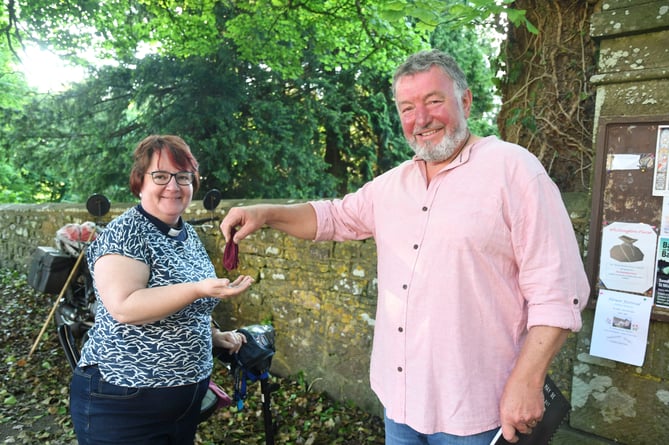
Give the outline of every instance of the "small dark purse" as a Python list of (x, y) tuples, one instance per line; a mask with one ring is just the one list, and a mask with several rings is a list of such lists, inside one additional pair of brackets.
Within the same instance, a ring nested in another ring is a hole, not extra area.
[(230, 363), (233, 368), (238, 367), (258, 377), (269, 370), (273, 356), (275, 353), (275, 333), (274, 328), (270, 325), (256, 324), (237, 329), (237, 331), (245, 336), (247, 341), (242, 346), (237, 353), (231, 354), (226, 350), (222, 348), (214, 348), (214, 356), (226, 363)]
[(216, 347), (213, 352), (214, 356), (224, 362), (229, 363), (234, 380), (234, 399), (237, 403), (238, 410), (242, 410), (247, 393), (247, 381), (255, 382), (259, 380), (263, 389), (267, 392), (264, 403), (269, 403), (269, 395), (271, 388), (267, 383), (269, 379), (269, 374), (272, 358), (275, 353), (275, 331), (271, 325), (256, 324), (237, 329), (237, 332), (241, 333), (246, 337), (246, 341), (237, 353), (231, 354), (226, 349)]

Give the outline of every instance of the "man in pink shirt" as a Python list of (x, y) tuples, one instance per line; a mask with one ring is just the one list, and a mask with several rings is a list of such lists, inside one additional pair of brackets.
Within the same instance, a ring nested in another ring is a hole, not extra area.
[[(385, 409), (386, 445), (447, 444), (487, 445), (501, 424), (504, 438), (515, 443), (518, 433), (529, 433), (543, 415), (543, 381), (551, 362), (562, 346), (569, 332), (581, 329), (581, 311), (587, 303), (589, 288), (572, 226), (558, 190), (538, 160), (525, 149), (492, 136), (484, 138), (469, 133), (467, 123), (473, 98), (463, 73), (450, 56), (436, 50), (414, 53), (395, 73), (393, 90), (405, 137), (415, 152), (415, 156), (342, 198), (291, 205), (261, 205), (231, 209), (220, 226), (226, 240), (236, 243), (265, 225), (303, 239), (344, 241), (375, 238), (378, 260), (378, 299), (370, 375), (371, 385)], [(239, 227), (232, 240), (230, 236), (233, 227)]]

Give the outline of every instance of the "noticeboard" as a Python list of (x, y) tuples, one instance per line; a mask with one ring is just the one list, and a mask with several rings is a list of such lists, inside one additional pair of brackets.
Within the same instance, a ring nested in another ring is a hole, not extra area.
[[(602, 118), (598, 129), (594, 178), (592, 194), (592, 212), (586, 261), (586, 267), (592, 291), (590, 300), (593, 308), (600, 289), (615, 289), (625, 287), (624, 291), (655, 298), (651, 317), (656, 320), (669, 321), (669, 230), (664, 240), (661, 232), (663, 227), (669, 226), (669, 216), (667, 210), (669, 199), (669, 178), (666, 173), (669, 157), (669, 115), (663, 116)], [(667, 245), (667, 262), (664, 264), (662, 242)], [(666, 284), (661, 278), (666, 271)]]

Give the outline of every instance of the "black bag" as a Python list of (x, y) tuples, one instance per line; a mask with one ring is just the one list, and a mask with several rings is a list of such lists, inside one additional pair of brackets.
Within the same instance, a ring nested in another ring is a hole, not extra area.
[(31, 261), (28, 277), (28, 284), (35, 289), (41, 292), (59, 295), (77, 259), (64, 253), (54, 248), (50, 247), (40, 246), (34, 252)]
[(259, 376), (268, 371), (271, 365), (272, 358), (275, 353), (275, 333), (274, 328), (270, 325), (263, 325), (257, 324), (238, 329), (237, 332), (241, 333), (245, 336), (247, 341), (236, 354), (231, 354), (226, 350), (222, 348), (214, 348), (214, 356), (223, 361), (229, 363), (234, 367), (240, 367), (254, 375)]
[(260, 380), (263, 391), (263, 410), (268, 412), (270, 387), (268, 383), (272, 358), (275, 353), (275, 335), (274, 328), (270, 325), (262, 325), (258, 324), (249, 326), (236, 330), (245, 336), (247, 341), (236, 354), (230, 354), (225, 348), (214, 348), (213, 356), (229, 364), (234, 378), (234, 399), (237, 403), (237, 409), (242, 411), (247, 393), (247, 379), (253, 382)]

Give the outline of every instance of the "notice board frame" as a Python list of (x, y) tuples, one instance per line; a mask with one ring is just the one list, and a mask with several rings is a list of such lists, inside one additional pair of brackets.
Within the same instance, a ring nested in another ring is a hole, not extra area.
[[(657, 116), (613, 116), (600, 119), (597, 134), (595, 165), (592, 194), (591, 217), (585, 267), (591, 287), (589, 307), (594, 308), (600, 287), (599, 273), (602, 238), (604, 226), (617, 220), (633, 223), (644, 223), (656, 227), (659, 233), (663, 196), (652, 196), (653, 182), (653, 166), (647, 169), (613, 171), (608, 169), (611, 155), (620, 154), (655, 154), (657, 145), (657, 128), (661, 125), (669, 125), (669, 115)], [(669, 322), (669, 308), (654, 305), (650, 316), (653, 320)]]

